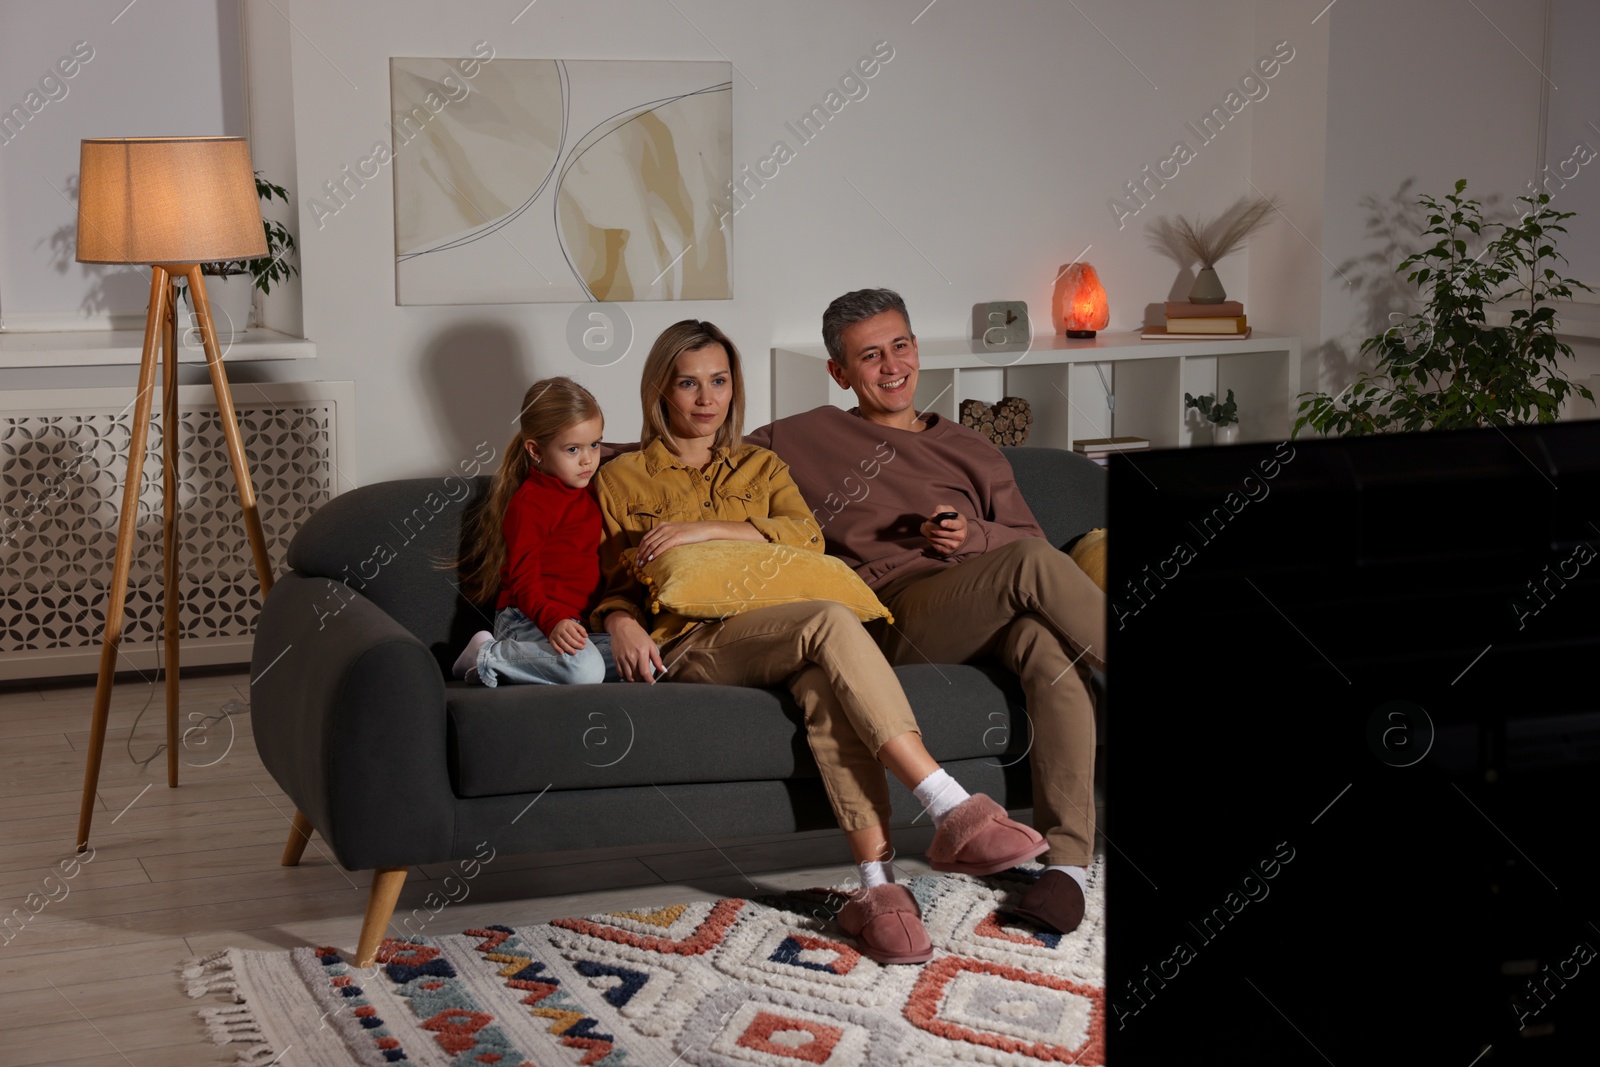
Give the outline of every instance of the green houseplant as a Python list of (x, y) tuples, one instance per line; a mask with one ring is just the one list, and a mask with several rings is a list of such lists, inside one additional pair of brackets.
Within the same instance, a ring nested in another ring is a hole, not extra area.
[(1214, 395), (1208, 394), (1197, 397), (1185, 392), (1185, 410), (1196, 409), (1205, 420), (1211, 423), (1213, 430), (1213, 439), (1215, 444), (1233, 444), (1238, 438), (1238, 415), (1233, 390), (1229, 388), (1225, 401), (1218, 403)]
[[(207, 293), (214, 305), (225, 312), (235, 334), (245, 331), (253, 290), (259, 290), (264, 294), (271, 292), (272, 286), (299, 274), (299, 267), (289, 260), (297, 251), (294, 237), (281, 223), (263, 217), (263, 226), (267, 244), (267, 255), (252, 259), (201, 263), (202, 274), (217, 281), (207, 281)], [(267, 181), (256, 171), (255, 180), (258, 196), (265, 205), (275, 197), (288, 204), (289, 200), (285, 188)], [(224, 328), (219, 319), (219, 331)], [(185, 287), (185, 300), (189, 296)]]
[[(1402, 323), (1364, 341), (1360, 352), (1373, 354), (1377, 364), (1339, 394), (1302, 393), (1294, 433), (1308, 426), (1320, 433), (1360, 435), (1391, 430), (1455, 429), (1556, 421), (1562, 402), (1574, 392), (1592, 401), (1592, 391), (1569, 380), (1560, 369), (1562, 359), (1572, 360), (1572, 349), (1556, 335), (1556, 300), (1570, 299), (1575, 289), (1593, 290), (1560, 272), (1566, 258), (1555, 249), (1556, 235), (1567, 232), (1561, 223), (1574, 213), (1551, 210), (1547, 193), (1516, 198), (1526, 206), (1516, 223), (1485, 221), (1480, 202), (1462, 197), (1467, 183), (1462, 179), (1442, 202), (1428, 195), (1419, 196), (1434, 244), (1406, 258), (1398, 267), (1423, 294), (1423, 308)], [(1509, 324), (1489, 325), (1488, 314), (1509, 307)], [(1484, 244), (1476, 255), (1469, 255), (1469, 237)]]

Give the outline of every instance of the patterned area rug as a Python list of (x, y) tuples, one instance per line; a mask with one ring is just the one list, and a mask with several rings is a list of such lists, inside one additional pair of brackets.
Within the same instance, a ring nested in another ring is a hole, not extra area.
[(230, 993), (233, 1004), (201, 1009), (214, 1041), (241, 1043), (241, 1064), (289, 1062), (327, 1067), (390, 1064), (520, 1067), (641, 1067), (766, 1065), (1102, 1064), (1105, 1056), (1103, 859), (1090, 870), (1086, 920), (1071, 936), (1041, 932), (997, 911), (1006, 896), (1027, 887), (1038, 871), (1019, 869), (984, 881), (958, 875), (920, 876), (911, 882), (937, 953), (926, 965), (880, 967), (827, 921), (843, 898), (825, 889), (756, 900), (730, 899), (561, 920), (533, 927), (488, 926), (439, 937), (386, 941), (373, 968), (356, 969), (334, 948), (304, 948), (278, 954), (227, 949), (186, 968), (190, 996)]

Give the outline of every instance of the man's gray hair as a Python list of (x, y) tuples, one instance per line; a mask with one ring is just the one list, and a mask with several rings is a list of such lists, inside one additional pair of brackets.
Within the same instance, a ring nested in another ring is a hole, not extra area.
[(910, 322), (905, 303), (899, 294), (892, 290), (879, 288), (853, 291), (836, 298), (825, 310), (822, 321), (823, 339), (831, 360), (843, 365), (845, 361), (845, 354), (842, 348), (842, 333), (850, 326), (887, 311), (897, 311), (904, 319), (910, 334)]

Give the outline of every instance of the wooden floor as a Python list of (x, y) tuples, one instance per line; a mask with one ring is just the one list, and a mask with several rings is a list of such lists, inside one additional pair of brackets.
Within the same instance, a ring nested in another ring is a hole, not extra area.
[[(343, 871), (314, 837), (299, 868), (278, 865), (294, 808), (259, 763), (249, 730), (247, 675), (212, 671), (184, 678), (179, 789), (166, 786), (163, 691), (153, 678), (120, 683), (115, 691), (92, 834), (93, 858), (65, 881), (57, 864), (72, 857), (93, 693), (92, 683), (0, 689), (0, 920), (11, 916), (0, 943), (0, 1065), (53, 1064), (92, 1067), (233, 1063), (236, 1049), (209, 1044), (178, 974), (185, 960), (228, 946), (273, 950), (324, 944), (352, 950), (365, 904), (369, 874)], [(489, 922), (528, 924), (563, 916), (837, 883), (853, 873), (841, 834), (829, 832), (752, 840), (498, 858), (471, 883), (468, 897), (442, 911), (429, 932), (450, 932)], [(412, 871), (396, 913), (404, 916), (453, 869), (444, 864)], [(920, 857), (929, 840), (924, 831), (896, 834), (901, 878), (927, 871)]]

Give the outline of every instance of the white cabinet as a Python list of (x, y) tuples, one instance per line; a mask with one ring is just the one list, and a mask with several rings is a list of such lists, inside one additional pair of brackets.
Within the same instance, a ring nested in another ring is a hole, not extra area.
[[(1238, 407), (1241, 441), (1286, 439), (1292, 427), (1299, 390), (1300, 340), (1256, 332), (1244, 340), (1141, 340), (1137, 333), (1103, 332), (1091, 340), (1072, 340), (1059, 335), (1035, 338), (1031, 346), (987, 346), (975, 339), (919, 340), (920, 372), (916, 404), (955, 420), (961, 401), (970, 398), (992, 403), (1007, 395), (1028, 399), (1035, 417), (1027, 444), (1070, 448), (1074, 440), (1113, 436), (1147, 437), (1155, 448), (1209, 444), (1209, 427), (1184, 408), (1183, 393), (1224, 395), (1232, 388)], [(778, 418), (829, 403), (845, 408), (854, 407), (854, 396), (834, 385), (825, 368), (826, 351), (821, 345), (772, 349), (772, 417)]]

